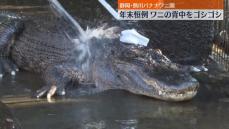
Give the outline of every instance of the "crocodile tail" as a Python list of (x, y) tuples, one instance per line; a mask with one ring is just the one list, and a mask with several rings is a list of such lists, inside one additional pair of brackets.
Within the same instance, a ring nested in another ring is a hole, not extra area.
[(23, 31), (24, 27), (23, 21), (22, 21), (21, 17), (20, 17), (15, 14), (15, 15), (12, 13), (1, 12), (0, 15), (0, 51), (1, 57), (8, 56), (9, 56), (10, 49), (14, 42), (13, 42), (16, 37)]

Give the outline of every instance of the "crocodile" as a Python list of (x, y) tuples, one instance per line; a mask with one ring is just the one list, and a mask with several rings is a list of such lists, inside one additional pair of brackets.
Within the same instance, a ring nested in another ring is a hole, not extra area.
[(35, 93), (35, 96), (39, 98), (45, 96), (49, 99), (55, 95), (65, 95), (66, 86), (73, 85), (77, 88), (86, 87), (86, 85), (90, 85), (90, 93), (99, 93), (108, 90), (125, 90), (132, 93), (167, 101), (183, 101), (192, 99), (197, 93), (199, 85), (198, 81), (192, 77), (188, 66), (185, 66), (174, 63), (164, 55), (163, 55), (161, 51), (146, 47), (130, 44), (126, 44), (120, 43), (118, 39), (100, 38), (92, 38), (86, 43), (76, 43), (66, 35), (65, 31), (63, 31), (63, 26), (68, 26), (60, 24), (58, 18), (54, 18), (44, 21), (44, 18), (24, 18), (15, 14), (0, 14), (0, 45), (2, 57), (7, 58), (7, 62), (1, 59), (2, 66), (1, 67), (1, 71), (5, 71), (5, 73), (19, 69), (30, 71), (41, 75), (45, 83), (43, 87)]

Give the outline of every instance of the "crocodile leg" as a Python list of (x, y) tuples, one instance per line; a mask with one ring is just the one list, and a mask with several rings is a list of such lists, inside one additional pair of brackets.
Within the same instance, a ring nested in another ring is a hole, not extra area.
[(4, 73), (11, 73), (11, 75), (15, 75), (15, 72), (19, 70), (18, 69), (14, 63), (10, 60), (11, 47), (14, 43), (15, 38), (21, 33), (24, 27), (23, 23), (20, 19), (12, 18), (8, 15), (4, 16), (0, 15), (0, 66), (0, 77), (2, 77)]
[(85, 77), (82, 71), (80, 70), (76, 67), (72, 65), (66, 64), (63, 64), (55, 66), (51, 67), (48, 67), (44, 74), (43, 72), (43, 77), (45, 81), (46, 85), (36, 92), (36, 97), (39, 98), (46, 95), (46, 96), (49, 101), (54, 94), (61, 95), (65, 95), (65, 86), (66, 86), (71, 83), (80, 83), (84, 81), (85, 81)]
[(18, 73), (19, 69), (14, 63), (12, 63), (14, 62), (9, 59), (1, 58), (0, 61), (0, 78), (3, 77), (4, 72), (5, 73), (10, 73), (11, 75), (15, 75), (17, 71)]

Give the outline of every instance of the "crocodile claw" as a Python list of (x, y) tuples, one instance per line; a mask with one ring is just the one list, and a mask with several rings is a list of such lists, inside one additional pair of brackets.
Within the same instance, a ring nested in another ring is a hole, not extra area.
[(74, 66), (68, 65), (64, 64), (66, 65), (59, 65), (47, 68), (47, 70), (43, 75), (43, 77), (46, 83), (46, 85), (39, 90), (37, 92), (35, 95), (36, 98), (40, 98), (45, 96), (46, 95), (48, 101), (52, 100), (51, 99), (55, 94), (59, 96), (63, 96), (66, 94), (65, 89), (65, 87), (69, 84), (77, 84), (81, 82), (84, 82), (85, 78), (85, 76), (80, 69), (79, 69)]
[(34, 96), (37, 98), (41, 98), (42, 97), (48, 92), (49, 88), (46, 86), (44, 87), (40, 88), (42, 89), (37, 90)]
[(0, 78), (1, 78), (6, 74), (11, 74), (13, 76), (17, 75), (16, 74), (17, 71), (18, 73), (19, 69), (18, 68), (11, 60), (7, 59), (0, 59)]
[(54, 97), (54, 95), (57, 91), (57, 86), (54, 85), (50, 87), (46, 86), (42, 87), (41, 89), (36, 92), (35, 96), (36, 98), (40, 98), (46, 95), (46, 97), (48, 101), (49, 102), (53, 102), (51, 101), (52, 97), (53, 95)]
[(51, 86), (51, 87), (48, 92), (47, 95), (47, 99), (50, 103), (51, 101), (51, 97), (56, 93), (57, 87), (55, 86)]

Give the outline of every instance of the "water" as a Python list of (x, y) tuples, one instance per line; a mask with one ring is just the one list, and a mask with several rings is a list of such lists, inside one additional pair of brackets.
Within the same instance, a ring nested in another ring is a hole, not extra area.
[(86, 40), (86, 35), (83, 29), (75, 19), (68, 13), (58, 1), (59, 0), (49, 0), (50, 4), (50, 8), (52, 9), (53, 13), (57, 15), (58, 17), (62, 17), (67, 20), (69, 20), (72, 25), (73, 23), (73, 25), (78, 31), (80, 36), (78, 36), (82, 38), (79, 40), (84, 41)]
[[(135, 95), (122, 91), (111, 91), (89, 96), (78, 96), (77, 94), (82, 92), (75, 89), (67, 92), (67, 96), (62, 98), (56, 98), (55, 102), (49, 103), (44, 99), (38, 100), (31, 98), (32, 94), (44, 84), (39, 76), (23, 71), (19, 72), (16, 77), (6, 76), (0, 81), (0, 97), (2, 101), (8, 105), (13, 112), (14, 116), (19, 120), (23, 128), (24, 129), (185, 129), (229, 129), (229, 115), (228, 117), (229, 109), (229, 90), (228, 73), (224, 73), (218, 72), (214, 67), (209, 69), (209, 73), (203, 73), (195, 75), (201, 83), (200, 91), (196, 97), (191, 101), (179, 103), (173, 103), (165, 102), (142, 96)], [(64, 6), (73, 16), (77, 16), (80, 24), (85, 31), (87, 27), (95, 28), (106, 23), (110, 26), (119, 25), (124, 28), (133, 25), (138, 28), (137, 23), (117, 23), (107, 11), (96, 1), (89, 0), (88, 2), (81, 0), (76, 1), (72, 0), (67, 1), (61, 0)], [(23, 13), (25, 15), (36, 15), (48, 13), (48, 2), (43, 0), (38, 0), (34, 1), (28, 0), (0, 0), (1, 8), (5, 5), (10, 5), (10, 10)], [(92, 12), (93, 9), (94, 13), (84, 13), (87, 12)], [(144, 30), (139, 30), (144, 33)], [(20, 5), (20, 10), (18, 9)]]
[[(90, 73), (91, 64), (90, 63), (90, 58), (92, 58), (92, 54), (94, 54), (90, 51), (97, 48), (91, 48), (90, 41), (93, 38), (101, 39), (105, 38), (114, 39), (118, 37), (117, 35), (118, 35), (115, 30), (117, 30), (117, 27), (113, 27), (105, 28), (105, 25), (102, 26), (102, 27), (91, 29), (87, 27), (87, 29), (85, 32), (83, 29), (77, 21), (77, 20), (72, 17), (64, 8), (59, 2), (58, 0), (49, 0), (50, 6), (51, 9), (54, 14), (62, 19), (62, 22), (67, 22), (73, 30), (73, 33), (77, 34), (72, 36), (68, 33), (68, 29), (66, 32), (65, 30), (65, 33), (70, 39), (72, 41), (76, 44), (75, 45), (77, 53), (81, 53), (79, 55), (77, 54), (75, 58), (76, 62), (76, 63), (81, 62), (82, 62), (81, 66), (80, 66), (82, 70), (86, 73)], [(91, 74), (87, 74), (87, 78), (91, 78)]]
[[(206, 83), (204, 78), (209, 77), (205, 75), (202, 80), (202, 86), (198, 95), (193, 101), (178, 103), (173, 103), (165, 102), (142, 96), (138, 96), (122, 91), (110, 91), (90, 96), (85, 96), (77, 97), (72, 93), (77, 93), (77, 90), (67, 91), (68, 96), (61, 98), (56, 98), (55, 103), (49, 103), (45, 100), (35, 100), (30, 98), (31, 94), (42, 85), (41, 81), (39, 77), (30, 73), (22, 72), (14, 79), (15, 83), (10, 81), (10, 76), (6, 77), (2, 82), (0, 86), (1, 96), (3, 102), (8, 103), (8, 105), (12, 110), (15, 116), (20, 122), (23, 128), (24, 129), (82, 129), (169, 129), (174, 128), (181, 129), (185, 128), (190, 129), (229, 129), (228, 119), (229, 120), (228, 114), (229, 110), (229, 99), (218, 90), (208, 88), (214, 88), (216, 83), (214, 81)], [(4, 81), (6, 79), (9, 81)]]
[(1, 116), (0, 114), (0, 128), (3, 129), (19, 129), (20, 125), (18, 124), (16, 119), (14, 118), (9, 110), (4, 104), (0, 103), (0, 110), (1, 108), (0, 112)]

